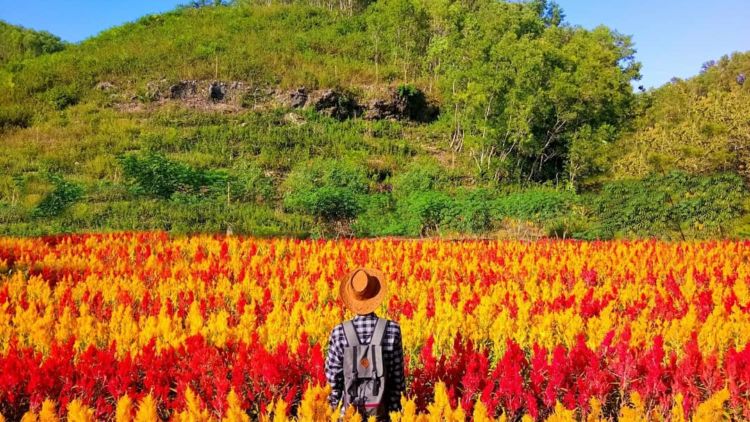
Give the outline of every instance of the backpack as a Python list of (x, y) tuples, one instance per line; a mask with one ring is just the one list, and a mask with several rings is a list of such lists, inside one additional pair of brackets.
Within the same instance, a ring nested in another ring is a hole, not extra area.
[(378, 318), (372, 335), (369, 344), (361, 344), (357, 335), (352, 321), (344, 321), (343, 326), (348, 345), (343, 350), (344, 393), (342, 411), (351, 405), (366, 419), (371, 416), (378, 418), (388, 417), (387, 406), (384, 402), (385, 376), (385, 371), (381, 344), (384, 336), (387, 320)]

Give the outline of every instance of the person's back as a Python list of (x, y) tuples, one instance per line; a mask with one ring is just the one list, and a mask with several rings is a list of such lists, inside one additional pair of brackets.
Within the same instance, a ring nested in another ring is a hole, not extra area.
[(382, 273), (369, 269), (357, 269), (341, 284), (340, 295), (345, 304), (357, 314), (352, 320), (338, 324), (331, 332), (326, 361), (326, 375), (331, 388), (329, 403), (334, 408), (342, 401), (342, 412), (350, 405), (354, 405), (362, 415), (376, 415), (378, 420), (388, 420), (388, 413), (401, 410), (400, 398), (404, 390), (403, 357), (402, 341), (400, 327), (397, 322), (380, 318), (373, 312), (384, 298), (386, 290)]

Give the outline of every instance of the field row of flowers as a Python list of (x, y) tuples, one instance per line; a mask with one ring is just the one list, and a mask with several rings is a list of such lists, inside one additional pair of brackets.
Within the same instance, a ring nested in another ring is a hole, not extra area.
[(583, 242), (571, 241), (514, 242), (380, 239), (328, 241), (203, 236), (171, 238), (162, 233), (125, 233), (30, 239), (0, 238), (0, 414), (8, 420), (132, 420), (287, 420), (336, 420), (325, 402), (323, 365), (329, 332), (348, 315), (338, 299), (338, 283), (355, 266), (381, 268), (390, 282), (390, 297), (378, 313), (401, 323), (406, 358), (407, 388), (403, 411), (395, 420), (574, 420), (748, 420), (750, 411), (750, 242), (729, 241), (665, 243), (654, 241)]

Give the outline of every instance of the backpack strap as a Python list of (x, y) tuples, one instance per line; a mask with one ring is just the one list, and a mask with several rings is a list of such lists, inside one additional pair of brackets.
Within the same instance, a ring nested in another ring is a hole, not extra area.
[(361, 344), (357, 335), (352, 321), (344, 321), (343, 326), (344, 332), (349, 346), (357, 346)]
[(374, 345), (380, 345), (382, 342), (387, 324), (387, 320), (379, 317), (376, 323), (375, 328), (370, 340), (369, 344)]

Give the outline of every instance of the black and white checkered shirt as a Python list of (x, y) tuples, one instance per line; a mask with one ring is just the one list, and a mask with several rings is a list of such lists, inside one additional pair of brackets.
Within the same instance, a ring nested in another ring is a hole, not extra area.
[[(388, 405), (388, 411), (401, 411), (400, 397), (404, 390), (404, 366), (402, 340), (400, 326), (394, 321), (388, 320), (382, 343), (383, 356), (386, 372), (384, 399)], [(325, 366), (326, 377), (332, 389), (329, 398), (329, 402), (332, 407), (337, 406), (342, 397), (344, 385), (343, 364), (343, 348), (348, 345), (342, 324), (338, 324), (331, 332)], [(358, 315), (352, 320), (359, 339), (362, 344), (368, 344), (374, 331), (378, 316), (374, 312), (364, 315)]]

